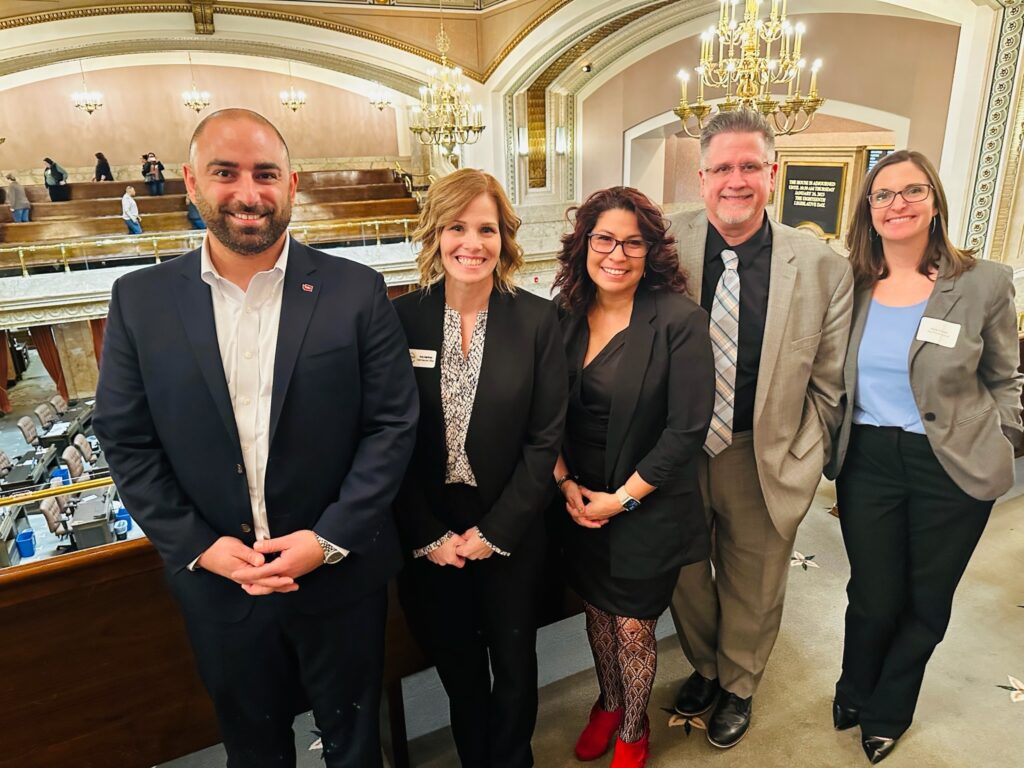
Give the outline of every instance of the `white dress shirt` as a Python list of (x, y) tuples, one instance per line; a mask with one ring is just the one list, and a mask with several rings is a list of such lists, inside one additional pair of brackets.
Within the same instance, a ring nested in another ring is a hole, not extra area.
[[(140, 218), (137, 203), (132, 195), (125, 193), (122, 197), (122, 218), (127, 221), (132, 221), (139, 222)], [(204, 245), (204, 254), (205, 252), (205, 243)]]
[[(269, 433), (273, 378), (284, 282), (291, 236), (286, 236), (282, 250), (273, 268), (253, 276), (246, 291), (220, 275), (210, 259), (208, 238), (204, 238), (201, 253), (201, 279), (210, 286), (217, 339), (241, 447), (253, 517), (253, 526), (257, 540), (272, 538), (269, 527), (265, 495), (266, 468), (269, 451)], [(344, 556), (349, 551), (334, 545)]]

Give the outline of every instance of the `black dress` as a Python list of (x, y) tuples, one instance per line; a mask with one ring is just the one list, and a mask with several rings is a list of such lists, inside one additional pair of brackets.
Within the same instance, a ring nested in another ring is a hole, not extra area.
[[(654, 620), (668, 607), (679, 572), (678, 567), (649, 579), (626, 579), (611, 576), (610, 532), (619, 520), (615, 516), (604, 526), (595, 529), (578, 526), (562, 506), (562, 528), (567, 577), (570, 584), (585, 601), (605, 612), (620, 616)], [(586, 367), (581, 367), (589, 341), (588, 323), (579, 323), (579, 331), (567, 346), (568, 359), (579, 371), (569, 398), (564, 451), (572, 472), (578, 476), (582, 485), (594, 491), (604, 489), (605, 452), (614, 381), (625, 345), (627, 328), (617, 333)]]

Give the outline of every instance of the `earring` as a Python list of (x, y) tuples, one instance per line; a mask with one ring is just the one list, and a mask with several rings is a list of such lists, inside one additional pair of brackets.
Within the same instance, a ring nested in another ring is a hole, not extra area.
[(936, 223), (938, 216), (939, 215), (933, 216), (930, 229), (932, 234), (934, 234), (936, 230)]
[(869, 225), (869, 236), (871, 240), (874, 240), (878, 238), (878, 234), (874, 227)]

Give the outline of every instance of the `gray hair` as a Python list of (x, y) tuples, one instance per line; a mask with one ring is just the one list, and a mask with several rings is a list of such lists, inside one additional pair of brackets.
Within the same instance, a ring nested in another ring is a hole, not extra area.
[(701, 164), (703, 165), (710, 142), (717, 135), (724, 133), (759, 133), (763, 137), (769, 161), (774, 158), (775, 146), (775, 135), (772, 126), (761, 113), (750, 109), (740, 108), (733, 111), (719, 112), (713, 116), (703, 129), (700, 136), (700, 146)]

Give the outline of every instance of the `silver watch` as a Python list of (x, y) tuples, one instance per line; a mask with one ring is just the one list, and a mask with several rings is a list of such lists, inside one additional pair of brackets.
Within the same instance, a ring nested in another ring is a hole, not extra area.
[(338, 563), (344, 559), (344, 555), (332, 544), (318, 534), (314, 534), (323, 551), (324, 557), (324, 563), (328, 565), (333, 565)]

